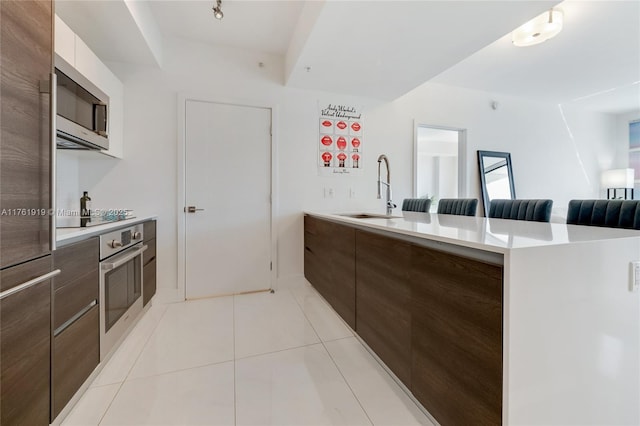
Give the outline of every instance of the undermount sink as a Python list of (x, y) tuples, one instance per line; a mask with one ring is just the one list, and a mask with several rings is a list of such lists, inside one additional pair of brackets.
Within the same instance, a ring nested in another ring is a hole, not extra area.
[(339, 214), (337, 215), (341, 216), (358, 219), (380, 218), (385, 219), (398, 218), (402, 216), (387, 215), (385, 214), (359, 213), (354, 213), (352, 214)]

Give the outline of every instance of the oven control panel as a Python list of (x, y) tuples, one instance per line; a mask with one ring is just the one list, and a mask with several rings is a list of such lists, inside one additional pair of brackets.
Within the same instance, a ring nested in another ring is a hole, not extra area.
[(108, 232), (100, 236), (100, 258), (101, 260), (120, 252), (142, 241), (143, 239), (143, 225), (140, 224), (135, 225)]

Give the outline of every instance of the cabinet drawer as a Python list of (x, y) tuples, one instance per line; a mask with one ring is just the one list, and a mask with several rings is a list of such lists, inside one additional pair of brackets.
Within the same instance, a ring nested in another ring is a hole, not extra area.
[[(49, 417), (50, 337), (50, 327), (51, 279), (19, 291), (0, 300), (0, 389), (1, 393), (0, 404), (0, 425), (49, 425)], [(50, 256), (45, 259), (29, 262), (0, 272), (0, 280), (5, 281), (5, 277), (11, 278), (13, 282), (12, 288), (28, 279), (43, 275), (40, 264), (50, 265)], [(16, 271), (24, 273), (19, 282), (15, 282)]]
[(51, 255), (25, 263), (5, 269), (0, 272), (0, 291), (5, 291), (24, 283), (35, 278), (37, 278), (51, 271)]
[(53, 252), (54, 269), (61, 269), (61, 273), (54, 279), (54, 289), (57, 290), (70, 283), (93, 270), (98, 270), (99, 256), (99, 238), (95, 237), (88, 240), (65, 246)]
[(151, 220), (143, 223), (143, 227), (144, 239), (145, 242), (149, 240), (157, 238), (156, 237), (156, 222), (155, 220)]
[(156, 293), (156, 260), (154, 259), (143, 267), (143, 305), (146, 305)]
[(78, 278), (72, 282), (54, 291), (53, 312), (53, 329), (55, 330), (95, 300), (97, 301), (99, 297), (99, 272), (97, 268)]
[(155, 238), (150, 240), (145, 240), (144, 244), (148, 246), (147, 251), (146, 249), (143, 253), (143, 265), (147, 265), (150, 261), (154, 260), (156, 256), (156, 240)]
[(97, 305), (90, 310), (60, 334), (54, 338), (53, 345), (52, 373), (53, 399), (53, 419), (57, 416), (99, 363), (99, 306)]

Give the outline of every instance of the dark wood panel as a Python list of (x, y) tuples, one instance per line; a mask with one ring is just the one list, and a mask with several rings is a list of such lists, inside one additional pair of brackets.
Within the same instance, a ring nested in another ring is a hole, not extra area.
[(147, 251), (146, 249), (143, 253), (143, 265), (147, 265), (150, 262), (156, 258), (156, 240), (155, 238), (150, 240), (145, 240), (144, 244), (148, 246)]
[(501, 424), (502, 406), (502, 267), (422, 247), (413, 246), (412, 251), (412, 331), (412, 392), (441, 425), (492, 425)]
[(320, 219), (308, 215), (304, 215), (304, 231), (312, 235), (318, 235), (319, 232), (322, 233), (322, 225), (327, 221)]
[(155, 259), (146, 264), (143, 268), (143, 305), (146, 305), (156, 293), (156, 278), (157, 270), (156, 261)]
[(54, 291), (53, 306), (53, 329), (55, 330), (78, 313), (89, 305), (93, 301), (99, 301), (99, 272), (97, 268), (79, 277), (70, 283)]
[(52, 410), (54, 419), (56, 417), (93, 371), (99, 363), (99, 306), (95, 306), (60, 334), (54, 338), (53, 347), (52, 372), (53, 404)]
[(399, 240), (363, 231), (356, 230), (356, 331), (407, 387), (411, 388), (411, 339), (412, 325), (410, 308), (411, 298), (410, 273), (410, 262), (411, 248), (410, 244)]
[(324, 296), (327, 292), (331, 281), (328, 257), (324, 239), (320, 236), (306, 232), (304, 233), (304, 268), (305, 278)]
[[(51, 282), (49, 280), (18, 292), (5, 298), (0, 301), (0, 387), (1, 394), (0, 415), (0, 425), (49, 425), (50, 393), (49, 389), (50, 367), (50, 320)], [(42, 270), (44, 264), (51, 265), (51, 259), (49, 257), (0, 271), (0, 281), (5, 282), (5, 278), (15, 285), (48, 272)]]
[(146, 242), (149, 240), (155, 239), (156, 237), (156, 225), (157, 221), (155, 220), (151, 220), (143, 223), (143, 227), (144, 241)]
[(40, 94), (39, 81), (48, 80), (52, 69), (53, 40), (52, 35), (52, 1), (0, 1), (0, 61), (2, 65), (0, 75), (1, 108), (0, 163), (0, 209), (4, 212), (0, 217), (0, 267), (6, 267), (43, 256), (50, 252), (50, 219), (47, 212), (50, 207), (49, 184), (50, 162), (50, 147), (49, 116), (50, 98), (48, 94)]
[(52, 256), (44, 256), (44, 257), (19, 265), (8, 268), (1, 271), (0, 287), (0, 291), (5, 291), (28, 281), (46, 274), (52, 270)]
[(54, 289), (58, 290), (83, 276), (95, 270), (97, 271), (99, 266), (99, 238), (95, 237), (87, 240), (64, 246), (54, 251), (53, 255), (54, 261), (54, 269), (61, 269), (61, 274), (56, 277), (54, 281)]
[(354, 329), (356, 320), (355, 315), (355, 229), (351, 227), (305, 215), (304, 222), (305, 227), (304, 238), (304, 254), (305, 276), (308, 280), (347, 323)]
[(355, 247), (355, 229), (351, 227), (333, 223), (331, 223), (327, 244), (330, 249), (330, 258), (329, 265), (331, 276), (331, 283), (327, 288), (325, 297), (337, 312), (354, 331), (356, 327), (356, 314), (355, 310), (356, 306), (356, 280)]

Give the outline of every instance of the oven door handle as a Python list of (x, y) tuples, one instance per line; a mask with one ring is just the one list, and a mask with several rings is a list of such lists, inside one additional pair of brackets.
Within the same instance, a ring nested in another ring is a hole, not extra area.
[(132, 251), (126, 252), (127, 253), (120, 256), (123, 256), (115, 260), (110, 262), (102, 262), (101, 266), (103, 270), (112, 270), (119, 267), (134, 258), (142, 254), (148, 247), (146, 244)]

